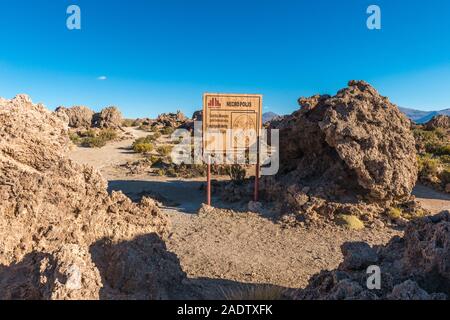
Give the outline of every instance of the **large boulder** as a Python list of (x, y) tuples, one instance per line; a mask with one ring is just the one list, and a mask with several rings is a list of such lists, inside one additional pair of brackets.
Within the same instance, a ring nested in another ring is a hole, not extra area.
[[(395, 237), (385, 246), (379, 246), (372, 248), (368, 244), (358, 243), (348, 243), (343, 245), (342, 250), (344, 257), (343, 261), (336, 270), (328, 271), (323, 271), (311, 278), (307, 287), (299, 290), (294, 296), (298, 299), (403, 299), (411, 300), (432, 299), (450, 299), (450, 211), (445, 211), (435, 216), (427, 217), (412, 222), (407, 226), (403, 238)], [(369, 278), (373, 274), (374, 267), (368, 271), (369, 266), (377, 266), (381, 272), (380, 277), (380, 288), (368, 288), (367, 283), (373, 283)]]
[(108, 194), (106, 180), (92, 167), (79, 165), (66, 158), (66, 152), (69, 145), (65, 124), (54, 114), (41, 105), (34, 105), (27, 96), (18, 96), (11, 100), (0, 100), (0, 209), (0, 299), (64, 299), (163, 298), (170, 294), (169, 290), (176, 287), (183, 277), (177, 258), (166, 251), (164, 241), (169, 229), (169, 220), (160, 211), (152, 199), (146, 198), (136, 204), (120, 192)]
[(55, 111), (56, 115), (62, 119), (66, 118), (68, 122), (69, 127), (79, 129), (83, 129), (90, 128), (92, 123), (92, 119), (95, 112), (87, 107), (83, 106), (75, 106), (68, 108), (60, 106)]
[[(262, 187), (269, 197), (280, 200), (280, 194), (285, 195), (281, 200), (299, 209), (316, 198), (341, 203), (357, 203), (362, 200), (378, 204), (393, 201), (401, 201), (409, 197), (417, 178), (417, 170), (415, 144), (408, 119), (387, 98), (380, 95), (373, 87), (362, 81), (350, 81), (348, 87), (341, 90), (334, 96), (320, 95), (299, 99), (300, 109), (293, 114), (271, 124), (271, 128), (280, 129), (280, 170), (276, 176), (262, 179)], [(306, 195), (308, 200), (298, 203), (297, 199), (303, 199)]]
[(177, 113), (165, 113), (158, 115), (158, 116), (154, 124), (155, 125), (164, 127), (168, 127), (177, 128), (182, 124), (188, 120), (188, 118), (180, 111), (175, 112)]
[(120, 111), (117, 107), (113, 106), (102, 109), (99, 113), (94, 114), (93, 118), (92, 123), (94, 127), (103, 128), (119, 129), (122, 125), (123, 120), (122, 115)]
[(450, 116), (443, 115), (439, 115), (434, 117), (424, 125), (429, 130), (438, 129), (436, 128), (446, 129), (450, 129)]

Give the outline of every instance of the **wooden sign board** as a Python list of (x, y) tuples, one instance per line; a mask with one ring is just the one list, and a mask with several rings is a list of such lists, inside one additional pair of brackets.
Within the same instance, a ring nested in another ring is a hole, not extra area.
[[(256, 144), (262, 128), (262, 95), (246, 94), (229, 94), (205, 93), (203, 97), (203, 151), (210, 154), (229, 153), (249, 145)], [(228, 142), (229, 136), (229, 128), (236, 132), (245, 132), (247, 129), (255, 135), (250, 137), (246, 135), (243, 139), (247, 139), (245, 143), (233, 141)]]

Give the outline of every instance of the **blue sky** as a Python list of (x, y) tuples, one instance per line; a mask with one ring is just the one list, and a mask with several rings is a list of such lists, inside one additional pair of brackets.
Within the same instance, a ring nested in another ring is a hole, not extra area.
[[(337, 0), (293, 1), (283, 0), (130, 0), (126, 1), (100, 0), (0, 0), (0, 96), (10, 98), (19, 93), (28, 93), (35, 102), (41, 102), (53, 109), (59, 105), (86, 105), (97, 110), (109, 105), (118, 105), (127, 117), (155, 116), (159, 113), (181, 109), (189, 115), (201, 106), (203, 92), (259, 93), (264, 95), (264, 109), (282, 113), (291, 112), (298, 108), (296, 101), (298, 97), (318, 93), (334, 93), (352, 79), (363, 79), (373, 84), (379, 91), (401, 106), (427, 110), (450, 108), (450, 0), (413, 1), (405, 0)], [(366, 9), (371, 4), (378, 4), (382, 11), (382, 30), (374, 31), (366, 29)], [(82, 30), (69, 31), (66, 27), (66, 9), (72, 3), (81, 7)], [(107, 80), (98, 80), (103, 75)]]

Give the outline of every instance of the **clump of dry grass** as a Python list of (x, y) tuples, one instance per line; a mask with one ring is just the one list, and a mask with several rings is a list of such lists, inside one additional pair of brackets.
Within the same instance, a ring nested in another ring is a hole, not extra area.
[(110, 129), (106, 128), (106, 129), (97, 130), (89, 129), (85, 131), (75, 132), (70, 132), (69, 137), (74, 144), (85, 147), (98, 148), (105, 146), (107, 142), (114, 140), (118, 137), (117, 133), (114, 129)]

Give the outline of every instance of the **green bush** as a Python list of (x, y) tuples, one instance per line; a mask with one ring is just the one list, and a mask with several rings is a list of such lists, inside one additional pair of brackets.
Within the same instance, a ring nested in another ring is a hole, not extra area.
[(149, 136), (139, 138), (134, 141), (132, 145), (133, 150), (138, 153), (146, 153), (151, 152), (154, 148), (153, 143), (152, 145), (153, 139), (151, 135), (147, 135)]
[(85, 147), (95, 147), (99, 148), (105, 146), (107, 142), (113, 140), (117, 138), (117, 132), (112, 129), (105, 129), (98, 131), (91, 129), (85, 130), (87, 131), (76, 133), (70, 133), (69, 136), (72, 141), (76, 144)]
[(173, 147), (169, 145), (162, 145), (157, 148), (157, 151), (160, 155), (164, 156), (168, 156), (171, 152)]
[(450, 155), (442, 155), (444, 156), (440, 156), (439, 158), (441, 162), (448, 164), (450, 164)]
[(423, 176), (434, 176), (438, 174), (439, 172), (439, 167), (440, 163), (438, 159), (433, 158), (429, 155), (426, 155), (422, 157), (419, 157), (418, 162), (420, 175)]
[(160, 133), (164, 135), (171, 135), (175, 130), (174, 128), (170, 127), (164, 127), (164, 128), (160, 130)]
[(388, 217), (394, 220), (400, 218), (402, 215), (402, 210), (398, 208), (394, 207), (391, 207), (387, 212)]
[(138, 153), (147, 153), (152, 151), (154, 147), (152, 147), (154, 146), (150, 143), (140, 142), (142, 143), (133, 144), (133, 150)]
[(145, 143), (149, 143), (153, 142), (153, 139), (151, 135), (149, 135), (145, 137), (137, 138), (133, 143), (133, 147), (136, 144)]
[(113, 140), (117, 138), (117, 132), (113, 129), (102, 129), (98, 135), (98, 137), (105, 140), (105, 141), (109, 141)]
[(136, 120), (132, 119), (124, 119), (122, 123), (122, 126), (125, 127), (133, 127), (137, 126), (137, 124)]
[(138, 129), (142, 130), (143, 131), (149, 132), (151, 131), (151, 127), (149, 125), (145, 125), (141, 124), (142, 125), (139, 125)]
[(81, 144), (81, 140), (80, 136), (76, 133), (72, 132), (69, 132), (69, 138), (75, 145), (79, 145)]
[(232, 181), (237, 182), (243, 182), (246, 176), (246, 168), (238, 164), (232, 164), (232, 165), (227, 167), (227, 170), (228, 174)]
[(364, 229), (364, 225), (362, 221), (357, 217), (352, 215), (348, 215), (342, 214), (336, 217), (336, 223), (349, 229), (355, 230), (359, 230)]
[(107, 141), (103, 138), (99, 137), (86, 137), (82, 139), (81, 145), (84, 147), (93, 147), (100, 148), (104, 146), (105, 146)]
[(83, 137), (89, 137), (93, 138), (97, 136), (96, 131), (92, 129), (89, 129), (85, 131), (80, 133), (80, 136)]
[(450, 183), (450, 169), (448, 168), (446, 169), (444, 169), (439, 176), (439, 177), (441, 181), (444, 185)]
[(442, 146), (436, 147), (435, 152), (435, 154), (443, 156), (450, 156), (450, 145), (444, 145)]

